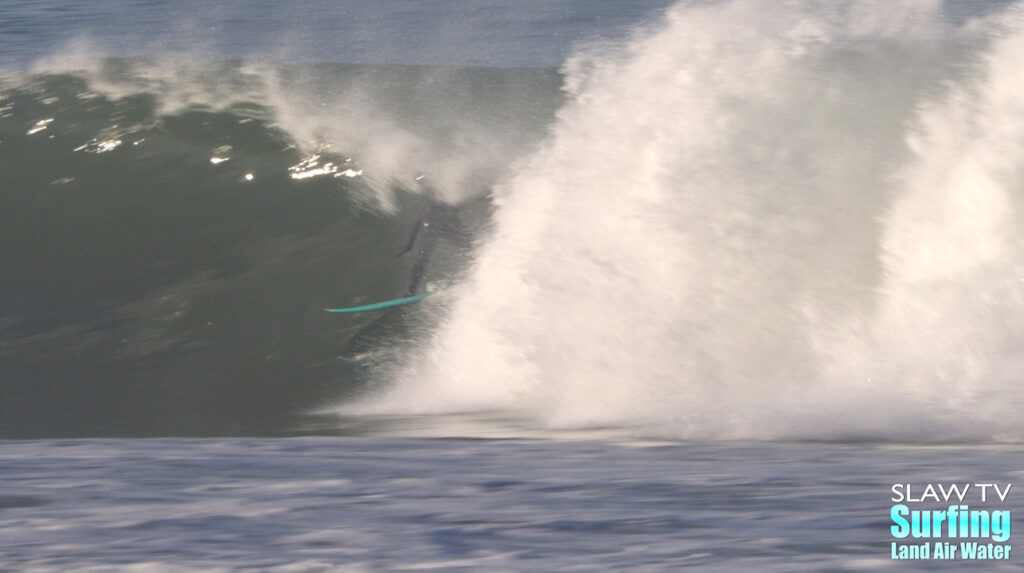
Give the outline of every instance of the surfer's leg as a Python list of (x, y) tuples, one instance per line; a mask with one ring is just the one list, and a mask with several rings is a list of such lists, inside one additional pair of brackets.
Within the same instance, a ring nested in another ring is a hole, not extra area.
[(417, 260), (412, 270), (411, 282), (405, 296), (412, 296), (416, 293), (419, 284), (424, 274), (431, 255), (436, 245), (436, 238), (432, 233), (427, 233), (421, 239), (421, 244)]
[(404, 296), (412, 296), (415, 294), (426, 268), (427, 262), (427, 256), (420, 256), (416, 262), (412, 270), (411, 281), (409, 286)]

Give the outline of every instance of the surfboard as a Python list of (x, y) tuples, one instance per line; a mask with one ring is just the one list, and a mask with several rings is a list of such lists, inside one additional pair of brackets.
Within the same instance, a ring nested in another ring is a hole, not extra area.
[(361, 306), (342, 308), (325, 308), (325, 312), (344, 313), (368, 311), (404, 305), (417, 302), (436, 293), (428, 292), (406, 297)]

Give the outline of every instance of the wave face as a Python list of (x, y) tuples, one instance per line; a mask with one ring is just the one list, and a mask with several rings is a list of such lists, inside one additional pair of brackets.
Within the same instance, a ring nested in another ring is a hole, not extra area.
[(640, 434), (689, 439), (859, 439), (921, 441), (1022, 440), (1024, 397), (1024, 225), (1021, 189), (1024, 182), (1024, 4), (951, 5), (935, 1), (772, 3), (737, 1), (680, 4), (668, 11), (663, 23), (637, 32), (628, 45), (581, 52), (563, 66), (568, 97), (546, 139), (497, 186), (492, 230), (442, 323), (403, 366), (378, 373), (393, 385), (376, 397), (342, 409), (347, 412), (393, 414), (488, 411), (524, 418), (545, 428), (620, 427)]
[[(410, 260), (396, 258), (423, 203), (421, 178), (426, 176), (448, 201), (466, 204), (467, 224), (485, 225), (489, 204), (484, 192), (539, 140), (563, 99), (556, 70), (334, 65), (269, 66), (245, 61), (81, 57), (68, 55), (38, 63), (33, 73), (7, 76), (0, 85), (0, 381), (0, 436), (279, 434), (299, 431), (308, 409), (352, 392), (363, 381), (359, 356), (409, 330), (408, 319), (327, 315), (321, 308), (394, 298), (408, 285)], [(429, 281), (459, 265), (433, 262)]]

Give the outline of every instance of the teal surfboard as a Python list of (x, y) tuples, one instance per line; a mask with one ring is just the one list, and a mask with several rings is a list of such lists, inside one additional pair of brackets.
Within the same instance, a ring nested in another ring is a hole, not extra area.
[(324, 309), (326, 312), (343, 313), (367, 311), (399, 306), (417, 302), (435, 293), (428, 292), (412, 296), (355, 307), (342, 308)]

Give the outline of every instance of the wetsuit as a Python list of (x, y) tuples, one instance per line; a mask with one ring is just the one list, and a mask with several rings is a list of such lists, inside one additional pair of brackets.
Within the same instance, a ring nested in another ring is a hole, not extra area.
[(402, 256), (417, 246), (417, 260), (412, 269), (411, 282), (404, 296), (411, 296), (415, 294), (424, 273), (430, 257), (436, 246), (437, 239), (443, 237), (463, 245), (467, 240), (467, 236), (456, 214), (456, 209), (444, 203), (434, 203), (425, 214), (419, 217), (415, 223), (407, 245), (398, 256)]

